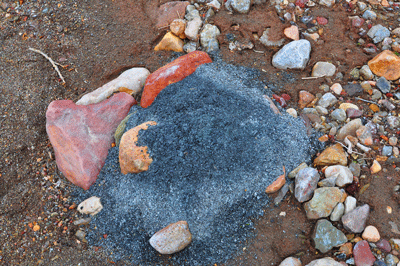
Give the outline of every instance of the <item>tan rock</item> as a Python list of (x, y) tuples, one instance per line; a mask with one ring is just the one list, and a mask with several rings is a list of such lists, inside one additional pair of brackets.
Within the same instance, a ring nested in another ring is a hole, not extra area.
[(286, 183), (286, 178), (285, 180), (286, 173), (285, 168), (283, 165), (283, 170), (284, 174), (279, 176), (272, 184), (268, 186), (265, 192), (268, 193), (273, 193), (277, 191)]
[(293, 25), (287, 28), (285, 28), (284, 33), (284, 35), (290, 39), (295, 40), (299, 40), (299, 31), (297, 26)]
[(300, 266), (302, 265), (300, 260), (296, 258), (292, 257), (288, 257), (282, 261), (279, 265), (280, 266)]
[(299, 92), (299, 108), (303, 109), (305, 107), (313, 101), (316, 97), (312, 94), (306, 91), (303, 90)]
[(167, 51), (183, 52), (183, 46), (184, 42), (181, 39), (170, 32), (169, 31), (157, 45), (154, 49), (156, 51), (164, 50)]
[(140, 130), (146, 130), (149, 126), (158, 124), (153, 121), (148, 121), (125, 132), (120, 141), (119, 158), (120, 167), (123, 174), (134, 173), (138, 173), (149, 170), (148, 169), (153, 160), (150, 157), (148, 153), (148, 146), (137, 146), (136, 144), (138, 140), (138, 134)]
[(184, 39), (186, 38), (185, 31), (186, 25), (186, 21), (183, 19), (175, 19), (175, 20), (171, 22), (170, 27), (171, 32), (176, 36), (177, 36), (182, 39)]
[(368, 241), (371, 242), (378, 242), (380, 240), (380, 236), (379, 232), (376, 227), (370, 225), (365, 228), (363, 233), (362, 236), (363, 239)]
[(374, 160), (372, 165), (370, 169), (371, 170), (371, 174), (374, 174), (379, 172), (379, 170), (380, 172), (382, 168), (381, 166), (377, 160)]
[(344, 253), (348, 258), (351, 254), (352, 256), (353, 250), (353, 246), (351, 242), (348, 242), (346, 243), (341, 246), (340, 245), (339, 252)]
[(359, 107), (357, 105), (350, 103), (344, 103), (340, 104), (339, 108), (344, 110), (345, 111), (350, 108), (352, 108), (358, 110), (359, 110)]
[(314, 161), (314, 165), (319, 166), (334, 165), (338, 164), (346, 166), (347, 164), (347, 158), (346, 154), (343, 149), (343, 148), (340, 144), (336, 144), (334, 145), (329, 147), (322, 152)]
[(340, 129), (336, 137), (337, 137), (338, 140), (343, 140), (347, 135), (356, 136), (356, 130), (363, 125), (361, 119), (357, 118), (349, 122), (344, 126), (341, 128)]
[(373, 58), (373, 59), (368, 62), (368, 65), (373, 73), (376, 75), (385, 77), (388, 80), (395, 80), (400, 78), (400, 58), (395, 54), (389, 50), (385, 50), (379, 54)]
[(149, 241), (152, 247), (162, 254), (172, 254), (178, 252), (182, 250), (191, 243), (192, 236), (189, 230), (188, 223), (185, 221), (179, 221), (169, 225), (161, 230), (157, 232), (151, 237)]
[(77, 208), (78, 211), (83, 214), (89, 214), (93, 216), (100, 212), (101, 211), (103, 207), (100, 201), (100, 198), (96, 197), (97, 196), (93, 196), (89, 198), (80, 203)]
[(335, 83), (330, 87), (330, 91), (331, 89), (336, 95), (340, 95), (343, 89), (341, 85), (339, 83)]

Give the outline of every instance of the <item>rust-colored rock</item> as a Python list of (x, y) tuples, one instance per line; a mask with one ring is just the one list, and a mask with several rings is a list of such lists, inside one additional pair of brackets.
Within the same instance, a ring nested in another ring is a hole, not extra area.
[(385, 50), (379, 54), (372, 59), (368, 62), (368, 65), (371, 71), (376, 75), (385, 77), (388, 80), (395, 80), (400, 78), (400, 58), (390, 50)]
[(130, 108), (136, 101), (129, 95), (125, 93), (118, 93), (110, 98), (99, 103), (87, 105), (76, 105), (72, 100), (64, 100), (54, 101), (50, 104), (46, 113), (46, 129), (51, 143), (54, 149), (57, 165), (61, 171), (70, 182), (84, 189), (88, 189), (95, 182), (100, 171), (103, 166), (107, 156), (109, 148), (114, 140), (113, 135), (119, 124), (128, 113)]
[(169, 85), (177, 82), (183, 79), (191, 74), (195, 71), (197, 67), (203, 64), (212, 62), (211, 58), (209, 57), (207, 53), (199, 51), (195, 51), (183, 56), (182, 56), (170, 63), (160, 68), (151, 74), (147, 77), (141, 100), (141, 105), (144, 109), (151, 105), (156, 97), (163, 89)]
[(154, 50), (157, 51), (168, 51), (183, 52), (183, 42), (181, 39), (170, 32), (168, 32), (159, 43), (155, 46)]
[(303, 109), (305, 107), (312, 102), (315, 98), (316, 97), (312, 94), (306, 91), (303, 90), (299, 92), (299, 108)]
[(182, 18), (185, 16), (186, 8), (189, 4), (189, 2), (187, 1), (172, 1), (164, 4), (159, 7), (157, 18), (157, 22), (156, 26), (158, 29), (166, 27), (171, 24), (172, 21), (176, 19)]
[(121, 142), (119, 148), (119, 161), (122, 174), (134, 173), (138, 173), (149, 170), (148, 169), (153, 160), (150, 157), (148, 153), (148, 146), (137, 146), (138, 136), (140, 130), (146, 130), (149, 126), (158, 124), (154, 121), (148, 121), (125, 132), (121, 139)]
[(338, 164), (342, 165), (347, 166), (347, 158), (346, 154), (343, 149), (343, 148), (340, 144), (336, 144), (334, 145), (329, 147), (322, 152), (314, 161), (314, 165), (319, 166), (334, 165)]
[(283, 175), (280, 175), (272, 184), (268, 186), (265, 192), (268, 193), (273, 193), (277, 191), (286, 183), (286, 178), (285, 180), (286, 173), (284, 165), (283, 167)]

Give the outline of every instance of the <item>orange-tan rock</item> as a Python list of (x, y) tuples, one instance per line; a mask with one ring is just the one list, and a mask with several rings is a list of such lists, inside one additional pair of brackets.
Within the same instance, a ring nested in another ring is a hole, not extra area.
[(305, 107), (313, 101), (316, 97), (312, 94), (306, 91), (303, 90), (299, 92), (299, 108), (303, 109)]
[(286, 173), (285, 168), (283, 165), (283, 170), (284, 174), (279, 176), (272, 184), (268, 186), (265, 192), (268, 193), (273, 193), (277, 191), (286, 183), (286, 178), (285, 180)]
[(314, 161), (314, 165), (319, 166), (334, 165), (338, 164), (346, 166), (347, 164), (347, 158), (346, 154), (343, 149), (343, 148), (340, 144), (336, 144), (334, 145), (329, 147), (324, 150)]
[(395, 54), (389, 50), (385, 50), (376, 56), (368, 62), (368, 65), (371, 71), (376, 75), (385, 77), (388, 80), (395, 80), (400, 78), (400, 58)]
[(204, 52), (199, 51), (195, 51), (183, 56), (182, 56), (170, 63), (160, 68), (148, 76), (146, 80), (140, 104), (141, 104), (141, 107), (146, 108), (152, 104), (156, 97), (164, 88), (173, 83), (175, 83), (183, 79), (194, 72), (197, 68), (199, 66), (206, 63), (211, 63), (212, 61), (208, 54)]
[(186, 38), (185, 31), (186, 25), (186, 21), (182, 19), (175, 19), (170, 25), (170, 29), (172, 33), (176, 36), (177, 36), (182, 39), (184, 39)]
[(297, 26), (293, 25), (287, 28), (285, 28), (284, 33), (285, 36), (290, 39), (295, 40), (299, 40), (299, 31)]
[(147, 171), (150, 165), (153, 161), (148, 153), (148, 146), (137, 146), (138, 136), (140, 130), (146, 130), (149, 126), (158, 124), (154, 121), (148, 121), (125, 132), (121, 139), (121, 142), (119, 148), (119, 161), (122, 174), (135, 173), (139, 173), (145, 171)]
[(372, 165), (370, 169), (371, 170), (371, 174), (374, 174), (380, 172), (382, 168), (378, 161), (376, 160), (374, 160)]
[(375, 227), (370, 225), (365, 228), (363, 233), (362, 236), (363, 239), (368, 241), (371, 242), (378, 242), (380, 239), (380, 235), (378, 229)]
[(162, 254), (172, 254), (180, 251), (190, 244), (192, 240), (192, 236), (187, 222), (185, 221), (180, 221), (171, 224), (157, 232), (151, 237), (149, 241), (152, 247)]
[(183, 46), (184, 42), (181, 39), (170, 32), (169, 31), (157, 45), (154, 49), (156, 51), (164, 50), (167, 51), (183, 52)]

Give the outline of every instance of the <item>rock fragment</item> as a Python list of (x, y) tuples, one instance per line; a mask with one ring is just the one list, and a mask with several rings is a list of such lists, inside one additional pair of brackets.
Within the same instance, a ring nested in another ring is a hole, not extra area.
[(157, 232), (151, 237), (149, 241), (152, 247), (162, 254), (173, 254), (182, 250), (190, 244), (192, 240), (192, 236), (189, 230), (188, 222), (184, 221), (179, 221), (169, 225), (161, 230)]

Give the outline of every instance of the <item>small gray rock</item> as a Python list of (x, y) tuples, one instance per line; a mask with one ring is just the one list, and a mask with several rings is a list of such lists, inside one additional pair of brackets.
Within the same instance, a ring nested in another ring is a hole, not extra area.
[(385, 94), (390, 92), (390, 83), (386, 78), (382, 76), (383, 77), (381, 77), (377, 80), (376, 85), (379, 89), (381, 92)]
[(318, 105), (325, 108), (328, 108), (332, 106), (337, 103), (338, 100), (337, 99), (332, 93), (328, 92), (329, 93), (325, 93), (318, 102)]
[[(317, 223), (312, 237), (315, 244), (315, 248), (319, 250), (323, 253), (327, 252), (333, 248), (341, 245), (347, 242), (347, 238), (346, 238), (345, 234), (332, 225), (329, 221), (325, 219), (320, 219)], [(333, 265), (331, 264), (325, 264), (328, 265)]]
[(197, 43), (195, 42), (189, 42), (187, 43), (183, 46), (183, 50), (187, 53), (193, 52), (193, 51), (197, 50)]
[(344, 205), (345, 204), (341, 203), (342, 202), (338, 203), (332, 212), (330, 216), (330, 220), (335, 222), (340, 220), (343, 215), (345, 210)]
[(346, 113), (343, 109), (337, 109), (333, 111), (330, 115), (332, 118), (340, 122), (344, 122), (346, 119), (347, 118)]
[(188, 20), (185, 30), (185, 34), (188, 39), (192, 41), (197, 41), (199, 37), (198, 35), (200, 28), (202, 24), (202, 21), (200, 17), (197, 17), (193, 19), (189, 21)]
[(314, 66), (312, 72), (312, 77), (317, 77), (328, 76), (326, 77), (332, 76), (334, 75), (336, 71), (336, 67), (332, 63), (326, 62), (317, 62)]
[(250, 9), (251, 0), (227, 0), (230, 2), (230, 6), (236, 11), (240, 13), (248, 13)]
[(382, 149), (382, 155), (385, 156), (391, 156), (393, 151), (393, 147), (391, 146), (387, 146), (385, 145)]
[(390, 36), (390, 31), (385, 27), (379, 24), (374, 26), (368, 31), (367, 35), (372, 39), (374, 43), (378, 43), (382, 41), (385, 38)]
[(352, 197), (353, 196), (348, 196), (345, 201), (344, 204), (345, 208), (345, 212), (344, 213), (346, 214), (355, 209), (356, 208), (356, 204), (357, 202), (356, 198)]
[[(363, 18), (367, 20), (374, 20), (378, 17), (377, 16), (375, 12), (370, 10), (366, 10), (363, 15)], [(364, 10), (366, 7), (365, 5), (365, 7)]]
[(200, 35), (201, 46), (202, 45), (206, 52), (210, 52), (219, 50), (219, 45), (217, 40), (217, 36), (220, 35), (220, 31), (217, 26), (209, 24), (206, 24), (203, 29)]
[(289, 43), (284, 46), (273, 56), (272, 63), (273, 66), (280, 69), (304, 69), (309, 61), (311, 49), (311, 43), (307, 40), (299, 40), (297, 41), (293, 41)]
[(364, 79), (368, 80), (372, 80), (374, 77), (374, 75), (370, 69), (368, 65), (363, 65), (365, 66), (362, 66), (360, 70), (360, 74)]
[(399, 264), (399, 258), (395, 256), (392, 254), (388, 254), (385, 258), (385, 262), (387, 266), (396, 266), (397, 264), (398, 262)]
[(358, 207), (352, 211), (344, 215), (341, 220), (342, 220), (343, 225), (346, 230), (352, 233), (361, 233), (364, 229), (366, 225), (366, 221), (368, 217), (370, 208), (368, 204), (364, 204), (363, 206)]
[(335, 0), (320, 0), (319, 3), (320, 5), (324, 5), (328, 7), (331, 7), (335, 2)]
[(316, 169), (309, 167), (302, 169), (297, 173), (295, 180), (295, 195), (296, 199), (300, 202), (303, 202), (309, 200), (312, 196), (313, 193), (317, 186), (320, 177), (318, 172)]
[(357, 96), (362, 94), (364, 90), (363, 90), (362, 86), (358, 83), (354, 84), (348, 84), (343, 86), (343, 88), (349, 96)]
[(360, 176), (361, 168), (360, 164), (359, 164), (355, 162), (351, 162), (349, 166), (349, 168), (354, 176), (358, 177)]
[(353, 175), (349, 168), (345, 166), (339, 165), (334, 165), (327, 167), (325, 170), (325, 177), (328, 178), (335, 177), (335, 184), (340, 187), (342, 187), (353, 182)]
[(395, 116), (390, 116), (386, 118), (388, 124), (391, 129), (397, 129), (400, 125), (400, 118)]

